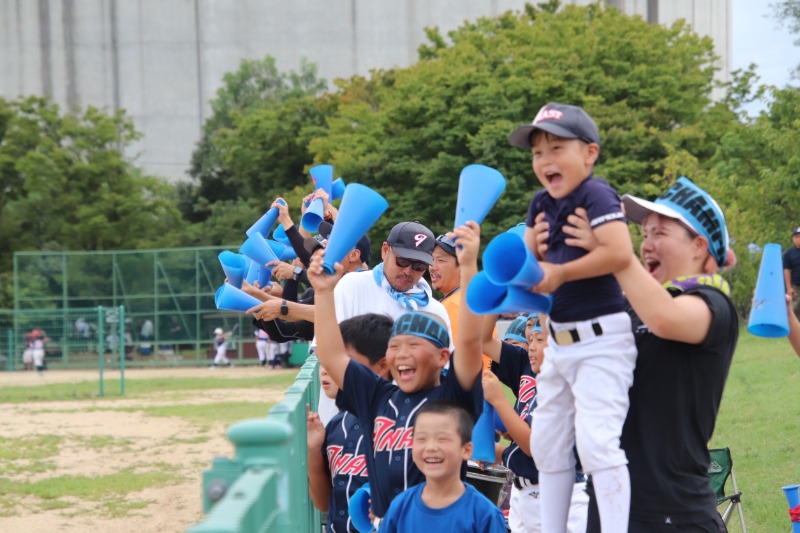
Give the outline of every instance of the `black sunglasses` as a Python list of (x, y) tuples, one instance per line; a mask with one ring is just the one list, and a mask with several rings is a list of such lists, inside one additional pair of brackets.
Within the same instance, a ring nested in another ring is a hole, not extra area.
[(423, 262), (410, 260), (403, 258), (399, 257), (399, 256), (394, 249), (395, 248), (390, 246), (390, 250), (391, 250), (395, 258), (395, 263), (398, 268), (404, 269), (410, 266), (414, 271), (419, 272), (424, 272), (428, 268), (427, 264)]

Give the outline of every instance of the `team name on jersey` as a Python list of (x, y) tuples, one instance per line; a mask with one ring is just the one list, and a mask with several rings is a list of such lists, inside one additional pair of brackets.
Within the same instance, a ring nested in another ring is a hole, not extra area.
[(412, 448), (413, 442), (413, 428), (395, 427), (395, 420), (385, 417), (378, 416), (375, 420), (373, 436), (374, 452), (394, 450), (402, 450)]
[(521, 403), (528, 403), (535, 397), (536, 393), (536, 382), (535, 378), (528, 376), (522, 376), (520, 380), (519, 386), (518, 401)]
[(355, 455), (351, 453), (343, 453), (343, 447), (336, 445), (329, 445), (326, 450), (331, 476), (344, 475), (367, 476), (366, 460), (363, 454)]

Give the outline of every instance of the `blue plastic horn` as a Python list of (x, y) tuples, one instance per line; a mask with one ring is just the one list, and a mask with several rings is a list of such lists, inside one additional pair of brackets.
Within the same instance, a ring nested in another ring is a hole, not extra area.
[(526, 288), (533, 287), (541, 281), (543, 273), (536, 259), (522, 238), (518, 234), (511, 232), (504, 232), (494, 238), (486, 248), (482, 257), (485, 272), (491, 281), (497, 285), (514, 285)]
[(275, 229), (272, 234), (273, 239), (285, 245), (290, 246), (290, 241), (282, 225), (278, 225)]
[(255, 232), (241, 245), (240, 252), (244, 255), (248, 257), (261, 266), (262, 266), (271, 261), (277, 261), (278, 257), (274, 253), (264, 237), (260, 233)]
[(296, 252), (292, 246), (286, 246), (283, 251), (281, 258), (280, 256), (281, 261), (291, 261), (298, 257)]
[[(800, 485), (794, 484), (796, 485), (791, 485), (782, 487), (790, 509), (797, 509), (800, 504)], [(792, 533), (800, 533), (800, 522), (792, 521)]]
[(346, 187), (344, 180), (340, 176), (332, 183), (331, 192), (331, 200), (337, 200), (342, 198)]
[(228, 283), (224, 283), (215, 293), (215, 304), (217, 309), (243, 312), (262, 303), (261, 301)]
[(355, 491), (349, 500), (348, 505), (349, 514), (353, 525), (360, 533), (370, 533), (375, 531), (369, 518), (369, 511), (370, 489), (369, 483), (366, 483)]
[(787, 309), (781, 251), (781, 245), (770, 243), (764, 246), (762, 259), (757, 280), (755, 292), (747, 329), (753, 335), (770, 338), (785, 337), (789, 335), (788, 309)]
[(334, 272), (334, 264), (341, 261), (348, 252), (354, 248), (361, 237), (367, 233), (388, 207), (388, 202), (378, 193), (364, 185), (351, 183), (346, 189), (339, 210), (339, 215), (328, 239), (328, 243), (324, 254), (323, 269), (330, 274)]
[(250, 263), (245, 277), (246, 281), (252, 285), (258, 280), (259, 271), (261, 267), (259, 264), (254, 261), (250, 260)]
[(242, 287), (242, 281), (244, 277), (246, 268), (246, 260), (242, 255), (229, 251), (224, 251), (219, 254), (218, 258), (228, 281), (231, 284), (238, 288)]
[(485, 400), (483, 402), (483, 411), (478, 420), (474, 426), (472, 434), (473, 450), (471, 459), (479, 461), (484, 461), (488, 463), (492, 463), (496, 462), (495, 444), (495, 420), (496, 412), (493, 406)]
[(503, 286), (495, 284), (486, 276), (486, 272), (480, 272), (471, 280), (466, 293), (466, 302), (472, 312), (479, 315), (527, 312), (535, 311), (549, 314), (552, 306), (551, 296), (534, 293), (522, 288), (511, 285)]
[[(252, 233), (257, 232), (266, 238), (272, 230), (278, 217), (279, 212), (277, 207), (271, 207), (245, 232), (248, 237), (252, 235)], [(279, 199), (277, 200), (280, 204), (285, 205), (284, 201)]]
[[(308, 207), (301, 219), (301, 225), (307, 231), (317, 233), (320, 222), (324, 219), (324, 201), (320, 198), (316, 198)], [(318, 165), (311, 168), (310, 171), (314, 185), (315, 190), (322, 189), (328, 194), (329, 199), (332, 199), (333, 167), (330, 165)]]
[(490, 167), (477, 164), (465, 166), (460, 175), (454, 229), (471, 220), (481, 224), (506, 187), (506, 181), (500, 172)]
[(267, 239), (267, 243), (276, 257), (282, 260), (282, 256), (284, 252), (287, 247), (287, 245), (278, 241), (274, 240)]

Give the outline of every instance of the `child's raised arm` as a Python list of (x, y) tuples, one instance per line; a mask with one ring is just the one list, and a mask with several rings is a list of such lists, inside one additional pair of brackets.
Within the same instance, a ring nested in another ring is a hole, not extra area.
[[(456, 340), (455, 356), (452, 363), (460, 386), (465, 390), (471, 390), (477, 380), (483, 367), (482, 356), (482, 319), (470, 311), (464, 298), (460, 306), (458, 318), (459, 322), (458, 328), (459, 334)], [(477, 260), (480, 241), (480, 228), (478, 224), (472, 221), (454, 230), (453, 235), (456, 239), (456, 253), (460, 266), (460, 285), (463, 291), (468, 290), (469, 283), (477, 272)]]
[(307, 427), (307, 454), (309, 489), (309, 494), (313, 505), (322, 512), (327, 512), (332, 485), (331, 480), (325, 468), (322, 448), (325, 440), (325, 429), (317, 413), (312, 412), (306, 403)]
[[(500, 359), (502, 346), (502, 341), (495, 337), (495, 331), (496, 325), (499, 315), (495, 314), (493, 315), (484, 315), (482, 319), (482, 346), (483, 354), (489, 357), (494, 363), (500, 363)], [(466, 305), (466, 301), (462, 299), (462, 305)]]
[(336, 317), (334, 301), (334, 288), (344, 274), (343, 266), (339, 263), (334, 264), (335, 273), (330, 275), (323, 271), (323, 250), (318, 250), (313, 256), (307, 272), (310, 283), (315, 290), (315, 333), (317, 344), (316, 354), (321, 364), (339, 387), (343, 389), (344, 375), (350, 360), (346, 352)]

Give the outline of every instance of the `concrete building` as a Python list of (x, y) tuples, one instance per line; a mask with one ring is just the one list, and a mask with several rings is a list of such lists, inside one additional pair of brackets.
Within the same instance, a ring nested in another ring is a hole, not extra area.
[[(0, 0), (0, 95), (9, 99), (32, 94), (48, 96), (63, 107), (92, 105), (110, 110), (125, 109), (145, 137), (128, 153), (146, 172), (177, 180), (185, 177), (191, 155), (209, 111), (209, 102), (221, 84), (223, 73), (237, 69), (242, 58), (257, 59), (271, 54), (282, 71), (297, 70), (304, 56), (319, 66), (319, 75), (326, 80), (368, 73), (370, 69), (408, 66), (417, 61), (417, 46), (425, 40), (423, 28), (437, 25), (444, 33), (461, 25), (463, 21), (524, 8), (524, 0), (31, 0)], [(731, 59), (731, 0), (606, 0), (627, 14), (638, 14), (650, 22), (668, 24), (684, 17), (698, 33), (712, 37), (721, 61), (721, 78), (728, 79)], [(590, 4), (593, 0), (562, 0), (562, 4)]]

